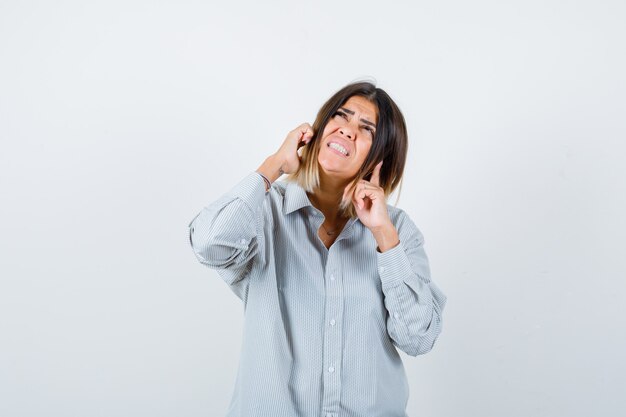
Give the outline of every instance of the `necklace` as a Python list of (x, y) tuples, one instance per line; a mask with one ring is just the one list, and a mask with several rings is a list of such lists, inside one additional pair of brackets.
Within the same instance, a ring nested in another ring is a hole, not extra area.
[(323, 223), (322, 222), (322, 226), (324, 230), (325, 230), (327, 235), (332, 235), (336, 234), (336, 233), (338, 229), (332, 230), (334, 231), (329, 231), (325, 228)]
[(324, 222), (322, 222), (322, 227), (328, 236), (332, 236), (337, 234), (337, 233), (345, 224), (347, 220), (348, 219), (342, 218), (339, 223), (340, 226), (339, 226), (333, 230), (329, 231), (324, 225)]
[[(337, 232), (339, 229), (339, 227), (338, 226), (335, 230), (329, 231), (324, 225), (322, 221), (322, 227), (328, 236), (332, 236), (337, 234)], [(307, 195), (311, 201), (315, 201), (317, 199), (313, 196), (315, 195), (308, 195), (308, 192)], [(317, 207), (317, 204), (314, 204), (314, 207)]]

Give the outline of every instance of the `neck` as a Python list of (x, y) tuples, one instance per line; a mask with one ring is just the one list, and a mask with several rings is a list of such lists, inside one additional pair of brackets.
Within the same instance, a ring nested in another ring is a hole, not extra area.
[(348, 180), (330, 177), (320, 170), (320, 182), (319, 187), (314, 190), (314, 192), (309, 194), (312, 204), (323, 213), (327, 222), (332, 223), (337, 223), (346, 219), (340, 218), (339, 207), (345, 188), (349, 182)]

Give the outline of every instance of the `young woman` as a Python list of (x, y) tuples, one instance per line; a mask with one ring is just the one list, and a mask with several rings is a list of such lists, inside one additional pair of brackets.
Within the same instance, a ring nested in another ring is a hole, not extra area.
[[(290, 132), (278, 150), (221, 197), (204, 208), (189, 224), (190, 242), (198, 261), (216, 271), (244, 303), (245, 319), (242, 353), (228, 417), (363, 417), (405, 417), (409, 385), (397, 348), (414, 357), (431, 350), (441, 331), (446, 296), (431, 279), (423, 235), (404, 211), (385, 202), (402, 179), (408, 145), (406, 127), (400, 110), (385, 91), (365, 81), (340, 88), (321, 108), (313, 125), (305, 123)], [(285, 181), (275, 181), (285, 173)]]

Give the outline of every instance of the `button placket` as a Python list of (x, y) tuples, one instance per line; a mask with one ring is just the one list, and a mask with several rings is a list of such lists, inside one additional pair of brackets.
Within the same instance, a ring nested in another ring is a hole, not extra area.
[(324, 363), (323, 384), (323, 396), (322, 403), (324, 410), (335, 410), (339, 406), (339, 402), (341, 390), (341, 383), (342, 341), (342, 335), (341, 316), (343, 312), (343, 287), (339, 270), (333, 267), (335, 257), (333, 256), (336, 251), (331, 248), (327, 262), (327, 279), (325, 282), (326, 295), (325, 300), (325, 316), (328, 324), (324, 333), (324, 343), (323, 358)]

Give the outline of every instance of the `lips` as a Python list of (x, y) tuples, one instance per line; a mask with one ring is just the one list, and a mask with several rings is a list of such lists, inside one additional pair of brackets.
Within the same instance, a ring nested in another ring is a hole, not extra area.
[[(352, 150), (348, 143), (346, 141), (339, 139), (331, 139), (327, 142), (326, 146), (332, 151), (344, 157), (348, 157), (352, 155)], [(339, 151), (331, 147), (330, 146), (331, 143), (335, 143), (341, 146), (347, 150), (347, 155), (345, 155)]]

